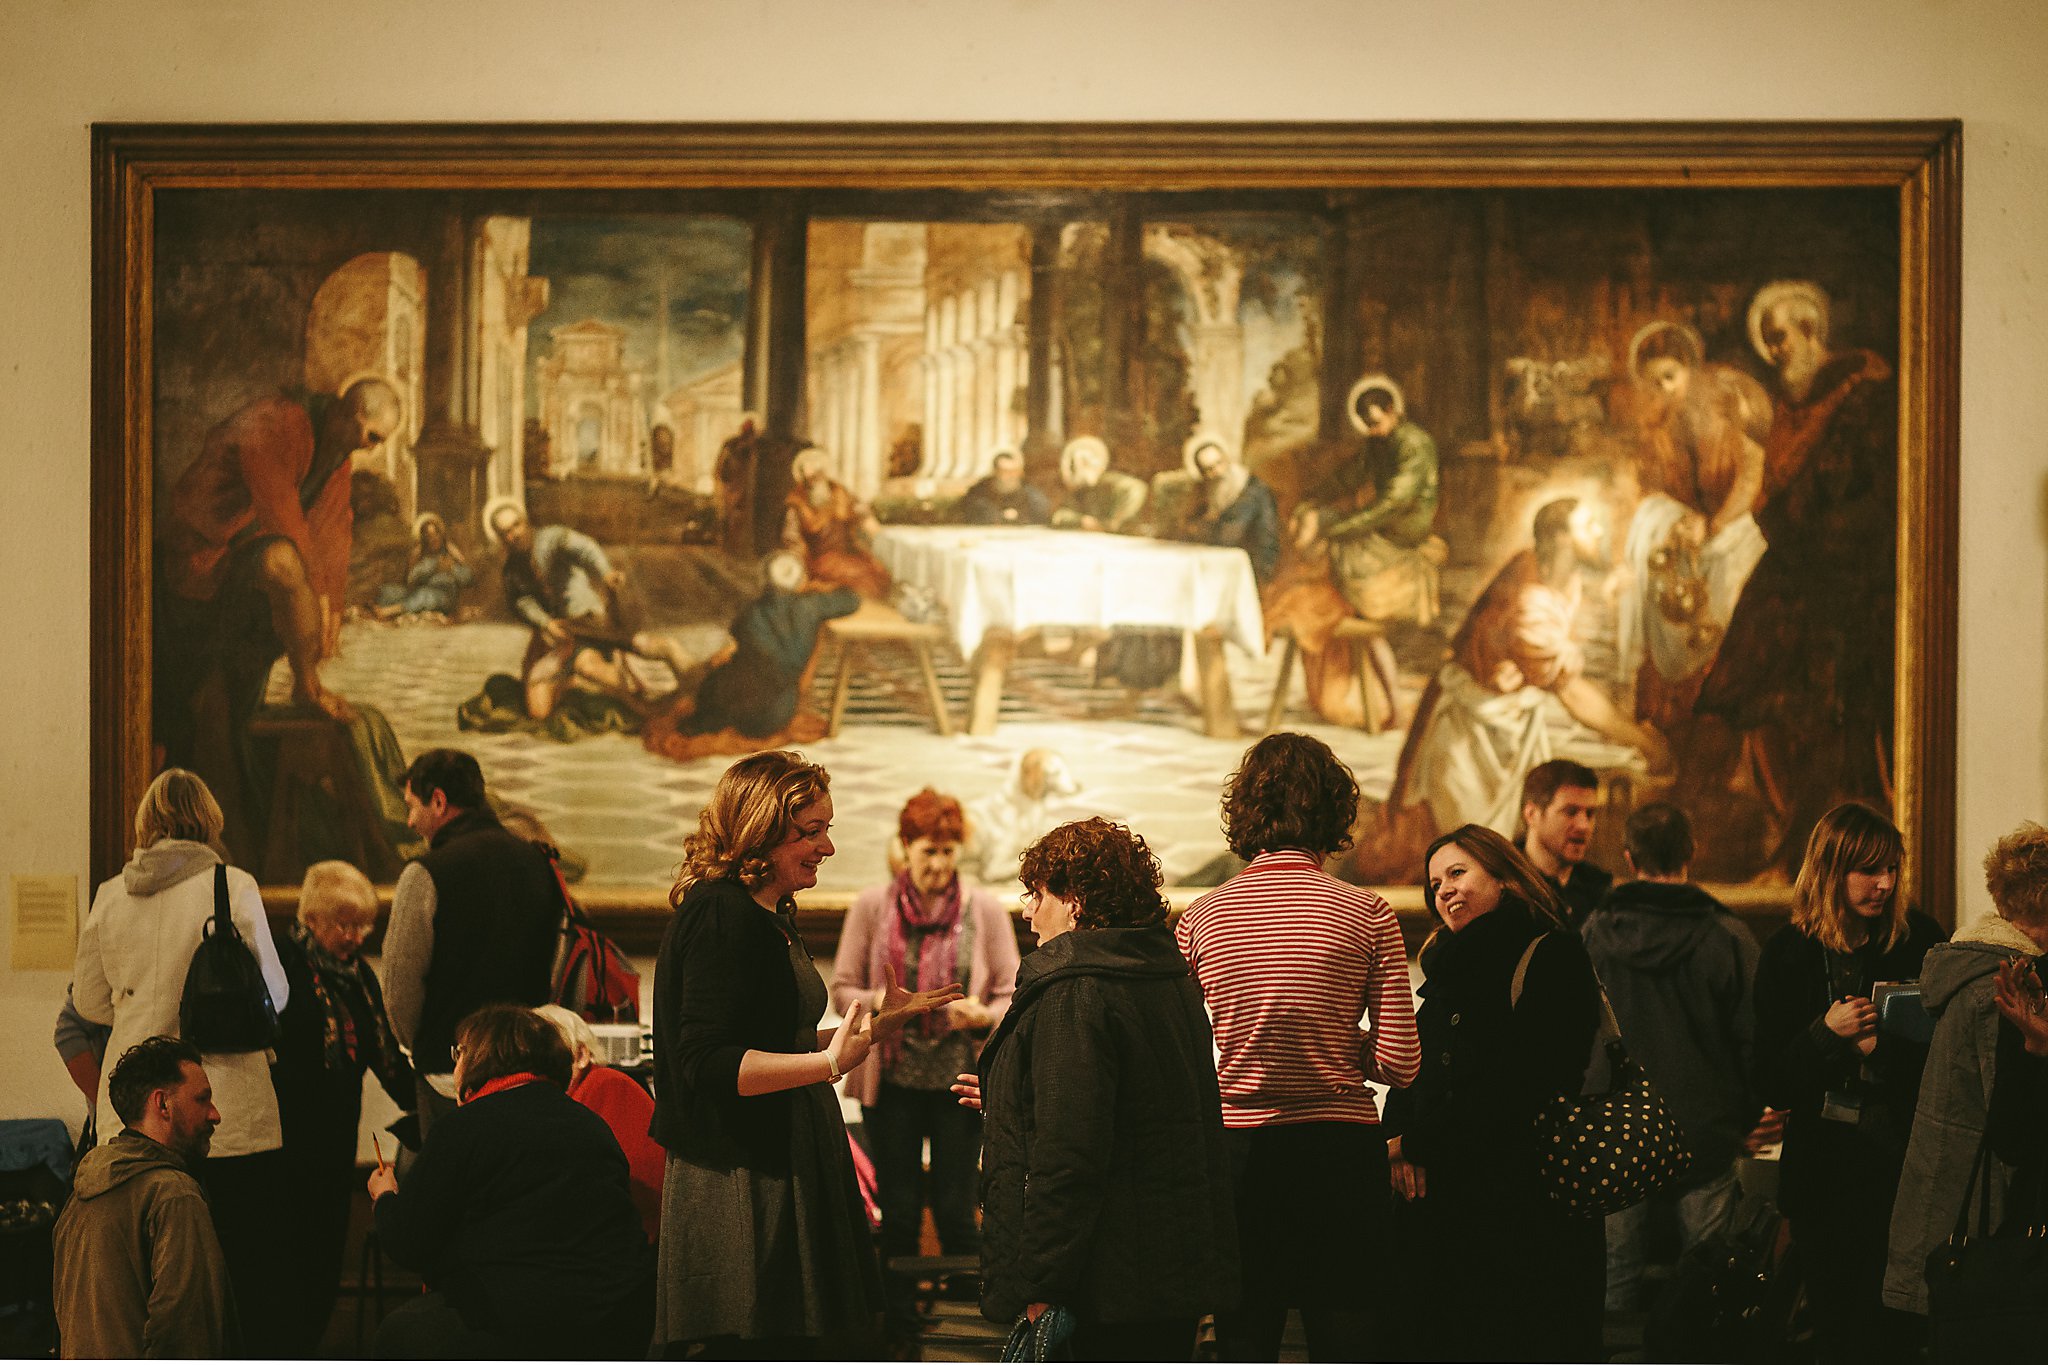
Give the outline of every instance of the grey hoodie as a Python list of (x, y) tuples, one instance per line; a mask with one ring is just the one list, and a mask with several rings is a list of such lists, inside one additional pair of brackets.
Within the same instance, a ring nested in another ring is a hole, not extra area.
[(86, 1155), (77, 1166), (72, 1195), (54, 1227), (54, 1301), (66, 1358), (206, 1358), (226, 1355), (233, 1329), (225, 1264), (204, 1194), (184, 1162), (172, 1151), (131, 1127)]
[(139, 897), (154, 895), (224, 861), (220, 853), (208, 844), (187, 840), (166, 838), (146, 848), (136, 849), (122, 871), (124, 887), (130, 895)]
[[(2041, 949), (2006, 921), (1991, 915), (1927, 952), (1920, 975), (1923, 1004), (1936, 1020), (1893, 1213), (1883, 1300), (1891, 1308), (1921, 1314), (1928, 1312), (1925, 1266), (1929, 1253), (1953, 1232), (1983, 1136), (1995, 1072), (1999, 1018), (1994, 1001), (1994, 972), (2004, 960), (2037, 956)], [(1991, 1164), (1993, 1226), (1999, 1218), (2013, 1169), (1994, 1158)]]

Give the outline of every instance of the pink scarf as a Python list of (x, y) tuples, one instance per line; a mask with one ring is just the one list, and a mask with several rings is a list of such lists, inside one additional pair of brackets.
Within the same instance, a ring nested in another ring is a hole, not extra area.
[[(908, 986), (912, 977), (906, 970), (909, 932), (923, 931), (913, 989), (927, 989), (956, 980), (962, 893), (957, 875), (943, 894), (928, 902), (918, 894), (907, 870), (897, 876), (890, 892), (895, 913), (891, 916), (884, 961), (894, 968), (897, 981)], [(915, 1024), (927, 1037), (940, 1037), (951, 1030), (946, 1011), (938, 1010), (923, 1015)], [(887, 1040), (881, 1048), (884, 1064), (892, 1063), (900, 1051), (900, 1037)]]

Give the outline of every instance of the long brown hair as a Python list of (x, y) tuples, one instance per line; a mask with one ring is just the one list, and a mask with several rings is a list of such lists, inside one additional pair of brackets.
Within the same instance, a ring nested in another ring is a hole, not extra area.
[(1491, 828), (1476, 824), (1465, 824), (1430, 843), (1423, 862), (1425, 901), (1432, 915), (1436, 917), (1435, 884), (1428, 880), (1428, 868), (1441, 848), (1455, 844), (1503, 886), (1504, 896), (1511, 895), (1522, 900), (1541, 928), (1562, 928), (1566, 923), (1560, 898), (1549, 882), (1512, 843)]
[(767, 855), (791, 836), (796, 811), (828, 793), (831, 778), (824, 768), (789, 750), (770, 750), (743, 757), (725, 770), (699, 816), (698, 829), (685, 840), (683, 861), (669, 898), (672, 906), (679, 906), (686, 891), (697, 882), (733, 877), (751, 890), (764, 884), (772, 872)]
[[(1904, 854), (1903, 834), (1888, 818), (1870, 806), (1849, 801), (1833, 808), (1817, 822), (1811, 833), (1794, 888), (1790, 923), (1809, 937), (1840, 953), (1854, 950), (1848, 931), (1854, 912), (1846, 897), (1846, 878), (1850, 872), (1872, 872), (1899, 865)], [(1867, 936), (1888, 951), (1905, 935), (1906, 905), (1895, 882), (1881, 927), (1871, 925)]]

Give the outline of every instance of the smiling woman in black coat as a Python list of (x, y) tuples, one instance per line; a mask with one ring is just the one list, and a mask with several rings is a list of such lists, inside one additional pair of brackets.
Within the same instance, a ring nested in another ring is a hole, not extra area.
[[(1599, 985), (1580, 939), (1565, 929), (1556, 893), (1514, 847), (1491, 829), (1469, 824), (1436, 840), (1426, 858), (1428, 900), (1442, 923), (1419, 957), (1426, 975), (1417, 1022), (1424, 1061), (1414, 1085), (1390, 1093), (1387, 1121), (1394, 1190), (1408, 1201), (1403, 1221), (1417, 1251), (1407, 1358), (1467, 1361), (1582, 1361), (1602, 1359), (1605, 1238), (1600, 1219), (1573, 1216), (1549, 1195), (1539, 1169), (1534, 1120), (1544, 1103), (1581, 1088), (1600, 1014)], [(1519, 1000), (1513, 979), (1527, 954)]]
[(1211, 1033), (1200, 992), (1167, 927), (1160, 871), (1143, 840), (1124, 827), (1099, 818), (1062, 826), (1025, 851), (1021, 871), (1028, 913), (1040, 946), (1023, 960), (1011, 1008), (981, 1058), (980, 1091), (985, 1100), (983, 1162), (983, 1308), (999, 1323), (1061, 1306), (1075, 1316), (1074, 1357), (1085, 1360), (1185, 1360), (1191, 1357), (1197, 1318), (1235, 1303), (1238, 1276), (1234, 1211)]

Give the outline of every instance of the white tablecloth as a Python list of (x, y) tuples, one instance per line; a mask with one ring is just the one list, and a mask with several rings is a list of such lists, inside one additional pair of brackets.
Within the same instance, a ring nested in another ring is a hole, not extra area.
[(954, 638), (963, 655), (971, 658), (987, 629), (1001, 628), (1016, 632), (1042, 627), (1169, 627), (1192, 631), (1211, 627), (1255, 656), (1265, 651), (1260, 600), (1248, 555), (1240, 548), (1202, 546), (1085, 531), (998, 527), (885, 527), (873, 538), (874, 553), (898, 580), (924, 588), (946, 606)]

